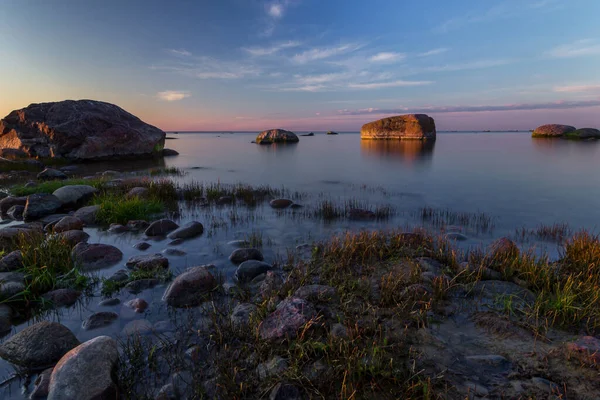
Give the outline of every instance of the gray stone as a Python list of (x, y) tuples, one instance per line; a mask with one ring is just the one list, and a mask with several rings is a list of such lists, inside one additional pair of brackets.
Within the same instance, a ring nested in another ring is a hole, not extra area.
[(12, 208), (14, 206), (25, 206), (27, 201), (27, 197), (16, 197), (11, 196), (3, 198), (0, 202), (0, 214), (3, 215), (7, 215), (8, 210)]
[(11, 252), (0, 259), (0, 272), (6, 272), (15, 271), (23, 268), (23, 260), (21, 251), (17, 250)]
[(115, 340), (107, 336), (99, 336), (80, 345), (63, 356), (52, 372), (50, 382), (48, 400), (88, 400), (115, 399), (119, 396), (117, 386), (113, 379), (114, 371), (119, 357), (117, 344)]
[(280, 356), (275, 356), (268, 361), (264, 363), (259, 364), (257, 368), (257, 373), (260, 379), (263, 380), (267, 379), (273, 376), (281, 375), (288, 367), (288, 362)]
[(159, 268), (167, 269), (169, 266), (169, 260), (161, 254), (152, 254), (150, 255), (139, 255), (131, 257), (126, 263), (126, 266), (132, 269), (143, 270), (151, 270)]
[(173, 307), (191, 307), (199, 305), (206, 299), (208, 294), (216, 288), (217, 284), (216, 280), (208, 270), (215, 267), (211, 265), (206, 266), (199, 266), (191, 268), (179, 275), (175, 279), (167, 289), (162, 299), (169, 305)]
[(167, 237), (171, 239), (187, 239), (199, 236), (203, 233), (204, 229), (202, 224), (196, 221), (192, 221), (170, 233)]
[(297, 289), (294, 295), (296, 297), (307, 300), (313, 302), (326, 302), (330, 301), (336, 297), (336, 290), (332, 286), (313, 284), (315, 285), (309, 285), (303, 286)]
[(318, 314), (310, 303), (302, 299), (292, 297), (284, 300), (277, 306), (276, 310), (265, 318), (259, 328), (259, 333), (262, 339), (267, 340), (274, 340), (287, 338), (292, 339), (296, 337), (300, 329), (313, 318)]
[(0, 333), (4, 333), (10, 331), (12, 327), (12, 320), (13, 312), (10, 306), (9, 306), (5, 304), (0, 304)]
[(79, 345), (79, 342), (73, 333), (67, 328), (59, 323), (44, 321), (35, 324), (24, 329), (7, 340), (0, 347), (0, 357), (16, 365), (30, 369), (39, 370), (47, 368), (59, 361), (62, 356), (75, 347)]
[(336, 323), (331, 326), (330, 333), (330, 335), (335, 338), (341, 339), (345, 339), (348, 338), (348, 329), (343, 325), (339, 323)]
[(62, 172), (58, 170), (50, 168), (46, 168), (41, 172), (37, 175), (37, 179), (42, 180), (64, 180), (68, 179), (68, 176)]
[(60, 220), (53, 226), (53, 230), (55, 233), (59, 233), (74, 230), (82, 230), (85, 224), (79, 218), (72, 216), (66, 216)]
[(107, 326), (111, 324), (118, 319), (118, 314), (113, 312), (101, 311), (103, 312), (98, 312), (91, 315), (85, 320), (83, 322), (81, 327), (85, 330), (89, 330), (98, 329)]
[(237, 305), (233, 310), (231, 315), (230, 320), (234, 328), (240, 329), (248, 326), (250, 322), (251, 317), (258, 309), (256, 305), (249, 303), (243, 303)]
[(47, 300), (52, 302), (55, 307), (66, 307), (71, 306), (76, 303), (80, 296), (81, 296), (81, 292), (73, 289), (63, 288), (65, 289), (58, 289), (48, 292), (43, 295), (43, 298)]
[(131, 220), (127, 222), (126, 227), (129, 230), (133, 232), (137, 232), (139, 231), (146, 230), (150, 224), (147, 221), (143, 220)]
[(69, 230), (61, 233), (57, 235), (67, 242), (73, 247), (79, 243), (87, 243), (90, 236), (85, 232), (81, 230)]
[(163, 254), (169, 256), (179, 256), (177, 257), (185, 256), (187, 253), (184, 251), (179, 249), (171, 248), (167, 248), (162, 251)]
[(304, 398), (301, 391), (297, 386), (290, 384), (280, 382), (274, 387), (269, 396), (269, 400), (303, 400)]
[(38, 375), (34, 383), (34, 389), (30, 395), (29, 399), (44, 399), (48, 396), (49, 392), (50, 379), (52, 374), (53, 368), (48, 368)]
[(67, 185), (69, 186), (64, 186), (54, 191), (53, 194), (55, 196), (62, 202), (63, 206), (68, 207), (74, 207), (83, 205), (87, 201), (92, 198), (94, 194), (99, 190), (91, 186), (87, 185)]
[(96, 222), (96, 216), (100, 208), (99, 204), (90, 206), (83, 207), (77, 210), (73, 215), (83, 221), (85, 225), (94, 225)]
[(125, 287), (127, 291), (133, 294), (137, 294), (145, 290), (153, 288), (161, 282), (157, 279), (139, 279), (141, 280), (136, 280), (128, 283)]
[(128, 230), (128, 228), (121, 224), (113, 223), (109, 226), (108, 232), (117, 234), (127, 232)]
[(239, 282), (244, 283), (252, 281), (256, 277), (269, 271), (273, 269), (273, 266), (267, 263), (260, 261), (254, 260), (250, 260), (244, 262), (239, 265), (236, 271), (235, 275)]
[(111, 298), (101, 301), (99, 304), (99, 306), (108, 307), (110, 307), (118, 305), (121, 303), (120, 299), (116, 298)]
[(233, 251), (229, 258), (230, 261), (235, 264), (239, 264), (249, 260), (254, 260), (263, 261), (264, 259), (263, 255), (258, 249), (254, 248), (241, 248)]
[(55, 196), (50, 194), (35, 194), (27, 197), (27, 201), (23, 215), (24, 219), (27, 221), (38, 219), (54, 213), (62, 206), (62, 202)]
[(144, 187), (135, 187), (131, 189), (130, 189), (126, 195), (125, 197), (128, 199), (137, 198), (135, 197), (143, 199), (148, 197), (149, 193), (148, 189)]
[(179, 226), (174, 222), (170, 220), (166, 219), (162, 219), (157, 221), (152, 222), (145, 232), (145, 235), (150, 237), (157, 236), (165, 236), (170, 232), (176, 230)]
[(23, 215), (25, 208), (23, 205), (13, 205), (7, 212), (7, 216), (12, 219), (15, 220), (19, 220), (17, 221), (23, 220)]
[(126, 302), (124, 305), (129, 308), (133, 310), (137, 313), (142, 313), (148, 308), (149, 304), (143, 299), (139, 298), (135, 298)]
[(145, 242), (142, 242), (135, 244), (133, 247), (138, 250), (143, 251), (144, 251), (151, 247), (151, 246), (149, 243)]
[(113, 265), (122, 260), (123, 254), (119, 249), (113, 246), (104, 244), (96, 244), (78, 243), (73, 249), (72, 254), (72, 258), (81, 265), (83, 270), (91, 270), (103, 268)]

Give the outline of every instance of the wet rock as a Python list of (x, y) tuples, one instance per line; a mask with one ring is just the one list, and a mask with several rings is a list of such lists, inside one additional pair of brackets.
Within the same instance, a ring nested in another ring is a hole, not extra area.
[(109, 227), (108, 232), (112, 233), (117, 234), (123, 233), (128, 231), (128, 228), (121, 224), (116, 223), (112, 223)]
[(35, 370), (47, 368), (55, 364), (62, 356), (75, 347), (79, 345), (79, 342), (73, 333), (66, 327), (56, 322), (43, 321), (35, 324), (24, 329), (7, 340), (0, 347), (0, 357), (12, 363), (22, 367)]
[(204, 229), (202, 224), (196, 221), (192, 221), (170, 233), (167, 237), (171, 239), (187, 239), (199, 236), (203, 233)]
[(119, 305), (121, 303), (120, 299), (116, 298), (112, 298), (101, 301), (99, 304), (99, 306), (108, 307)]
[(287, 338), (296, 338), (299, 329), (316, 316), (316, 311), (310, 303), (303, 299), (291, 297), (284, 300), (278, 305), (275, 311), (265, 318), (260, 326), (259, 331), (261, 338), (265, 340), (273, 340)]
[(0, 282), (0, 300), (16, 300), (21, 299), (26, 288), (24, 282), (20, 281), (14, 281), (4, 280)]
[(152, 222), (145, 232), (145, 235), (150, 237), (157, 236), (165, 236), (170, 232), (176, 230), (179, 226), (174, 222), (170, 220), (166, 219), (162, 219), (157, 221)]
[(296, 386), (291, 384), (285, 383), (280, 382), (274, 387), (269, 396), (269, 400), (303, 400), (304, 398), (300, 389)]
[(88, 206), (78, 209), (73, 215), (83, 221), (85, 225), (94, 225), (96, 222), (96, 218), (97, 214), (100, 209), (100, 205), (91, 205), (93, 206)]
[(136, 244), (132, 247), (134, 248), (141, 251), (144, 251), (151, 247), (151, 246), (149, 243), (145, 242), (141, 242)]
[(275, 209), (283, 209), (288, 207), (292, 205), (294, 201), (287, 199), (274, 199), (269, 202), (270, 206)]
[(468, 240), (468, 237), (465, 235), (458, 232), (450, 232), (445, 235), (445, 238), (449, 240), (460, 241), (464, 241)]
[(182, 239), (175, 239), (168, 243), (169, 246), (176, 246), (181, 244), (185, 241)]
[(187, 253), (185, 251), (178, 249), (170, 248), (166, 248), (168, 249), (165, 249), (161, 252), (165, 255), (172, 256), (185, 256)]
[(350, 209), (348, 212), (348, 218), (351, 220), (371, 220), (376, 218), (376, 216), (374, 212), (367, 210), (353, 208), (355, 209)]
[(146, 230), (150, 224), (147, 221), (143, 220), (131, 220), (126, 224), (127, 229), (133, 232), (138, 232), (144, 230)]
[(0, 259), (0, 272), (6, 272), (15, 271), (23, 268), (23, 260), (21, 251), (17, 250), (11, 252)]
[(119, 357), (116, 341), (108, 336), (99, 336), (80, 345), (63, 356), (52, 372), (50, 382), (48, 400), (83, 400), (116, 399), (118, 392), (117, 386), (113, 379), (114, 371)]
[(176, 156), (180, 153), (172, 149), (165, 148), (162, 152), (163, 157)]
[(330, 333), (330, 335), (334, 338), (343, 339), (348, 338), (348, 329), (343, 325), (339, 323), (336, 323), (331, 326)]
[(146, 270), (151, 270), (159, 268), (167, 269), (169, 266), (169, 260), (161, 254), (157, 253), (158, 254), (146, 255), (139, 255), (131, 257), (126, 263), (126, 266), (131, 269)]
[(50, 379), (52, 374), (53, 368), (48, 368), (38, 375), (34, 383), (34, 389), (30, 395), (29, 399), (44, 399), (48, 396), (49, 392)]
[(582, 361), (587, 364), (596, 365), (600, 365), (600, 339), (596, 338), (592, 336), (584, 336), (573, 342), (567, 344), (567, 348), (570, 352), (573, 355)]
[(85, 232), (81, 230), (69, 230), (59, 234), (60, 237), (67, 242), (73, 247), (79, 243), (87, 243), (90, 236)]
[(101, 311), (103, 312), (98, 312), (91, 315), (85, 320), (83, 322), (81, 327), (85, 330), (89, 330), (98, 329), (107, 326), (111, 324), (118, 319), (118, 314), (113, 312)]
[(85, 224), (81, 220), (76, 217), (72, 216), (66, 216), (59, 221), (54, 225), (53, 229), (55, 233), (59, 233), (74, 230), (82, 230)]
[(229, 258), (230, 261), (235, 264), (239, 264), (249, 260), (254, 260), (263, 261), (264, 259), (263, 255), (258, 249), (254, 248), (241, 248), (233, 251)]
[(209, 293), (216, 288), (217, 284), (216, 280), (209, 271), (210, 268), (214, 268), (212, 265), (193, 267), (179, 275), (175, 279), (167, 289), (162, 299), (169, 305), (173, 307), (191, 307), (196, 306), (203, 302)]
[(330, 301), (336, 297), (336, 291), (333, 287), (325, 285), (316, 285), (309, 285), (303, 286), (297, 289), (294, 295), (295, 297), (307, 300), (313, 302), (326, 302)]
[(27, 197), (16, 197), (10, 196), (3, 198), (0, 202), (0, 215), (1, 215), (5, 216), (12, 207), (17, 206), (25, 206), (27, 202)]
[(48, 181), (49, 180), (64, 180), (68, 179), (68, 176), (64, 173), (58, 170), (50, 168), (46, 168), (41, 172), (37, 175), (37, 179), (42, 180)]
[(62, 206), (62, 202), (55, 196), (50, 194), (34, 194), (27, 197), (27, 201), (23, 215), (25, 221), (29, 221), (41, 218), (54, 213)]
[(119, 249), (113, 246), (104, 244), (95, 244), (79, 243), (72, 249), (72, 258), (81, 265), (83, 270), (92, 270), (107, 267), (115, 264), (122, 260), (123, 254)]
[(135, 299), (130, 300), (125, 303), (125, 306), (133, 310), (137, 313), (142, 313), (146, 310), (149, 305), (144, 299), (139, 298), (135, 298)]
[(43, 295), (43, 298), (47, 300), (52, 302), (55, 307), (66, 307), (71, 306), (76, 303), (80, 296), (81, 296), (81, 292), (73, 289), (64, 288), (66, 289), (58, 289), (48, 292)]
[(245, 327), (249, 325), (252, 316), (258, 309), (256, 305), (249, 303), (243, 303), (237, 305), (233, 310), (231, 315), (230, 320), (234, 328), (240, 329)]
[(257, 368), (257, 374), (262, 381), (270, 377), (280, 375), (288, 368), (288, 362), (280, 356), (276, 356), (266, 362), (259, 364)]
[(143, 292), (141, 291), (147, 290), (153, 288), (161, 282), (157, 279), (141, 279), (134, 281), (130, 282), (124, 287), (127, 291), (133, 294), (137, 294)]
[(126, 282), (129, 278), (128, 272), (126, 270), (120, 269), (122, 270), (117, 271), (108, 278), (106, 279), (113, 282)]
[(86, 185), (67, 185), (69, 186), (64, 186), (54, 191), (53, 194), (55, 196), (61, 201), (64, 207), (76, 207), (82, 205), (94, 196), (94, 195), (98, 190), (92, 186)]
[(24, 206), (20, 205), (15, 205), (10, 208), (7, 212), (7, 216), (12, 219), (18, 221), (23, 220), (23, 215), (25, 208)]
[(236, 240), (226, 243), (230, 246), (237, 248), (245, 248), (250, 246), (250, 244), (248, 241), (244, 240)]
[(148, 189), (144, 187), (135, 187), (131, 189), (130, 189), (126, 195), (125, 197), (128, 199), (135, 198), (135, 197), (143, 199), (148, 197), (149, 193)]
[(11, 322), (13, 314), (11, 307), (5, 304), (0, 304), (0, 333), (4, 333), (10, 331), (12, 327), (12, 322)]
[(144, 319), (140, 320), (134, 320), (126, 324), (123, 329), (121, 333), (124, 335), (142, 335), (151, 333), (153, 328), (152, 324), (148, 321)]
[(273, 266), (267, 263), (260, 261), (254, 260), (250, 260), (244, 262), (239, 265), (236, 271), (235, 275), (239, 282), (244, 283), (252, 281), (256, 277), (269, 271), (273, 269)]

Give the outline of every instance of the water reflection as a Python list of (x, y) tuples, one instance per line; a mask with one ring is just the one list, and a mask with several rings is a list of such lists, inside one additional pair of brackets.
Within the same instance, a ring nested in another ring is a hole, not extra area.
[(396, 162), (400, 162), (408, 166), (429, 164), (433, 156), (435, 141), (407, 140), (409, 141), (397, 140), (361, 140), (361, 153), (369, 157), (391, 160)]
[(262, 152), (268, 153), (272, 153), (280, 155), (289, 153), (294, 152), (297, 147), (297, 143), (275, 143), (268, 145), (256, 145)]
[(533, 148), (538, 151), (547, 155), (565, 153), (568, 151), (575, 151), (579, 153), (584, 152), (596, 152), (600, 147), (598, 144), (600, 141), (596, 140), (568, 140), (557, 138), (532, 138)]

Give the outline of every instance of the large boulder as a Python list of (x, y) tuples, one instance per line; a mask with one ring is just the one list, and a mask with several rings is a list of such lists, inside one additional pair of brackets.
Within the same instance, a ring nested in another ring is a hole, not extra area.
[(546, 124), (548, 125), (543, 125), (536, 128), (532, 133), (532, 137), (561, 137), (567, 134), (576, 130), (576, 128), (572, 126), (556, 124)]
[(362, 126), (361, 133), (361, 139), (404, 139), (427, 140), (436, 140), (436, 129), (434, 119), (425, 114), (408, 114), (381, 119), (373, 122), (368, 123)]
[(80, 344), (74, 334), (67, 327), (55, 322), (43, 321), (28, 327), (13, 336), (0, 346), (0, 357), (16, 365), (30, 369), (43, 369), (47, 368), (60, 360), (62, 356)]
[(581, 128), (583, 129), (578, 129), (574, 131), (566, 133), (564, 136), (565, 138), (578, 140), (593, 139), (600, 139), (600, 130), (592, 128)]
[(15, 206), (25, 206), (27, 202), (27, 197), (19, 197), (9, 196), (0, 200), (0, 215), (5, 216), (10, 209)]
[(73, 206), (82, 205), (96, 193), (97, 189), (91, 186), (87, 185), (67, 185), (69, 186), (64, 186), (54, 191), (53, 194), (55, 196), (62, 202), (64, 206), (69, 207)]
[(53, 214), (62, 206), (62, 202), (55, 196), (51, 194), (40, 193), (42, 194), (35, 194), (28, 196), (23, 215), (24, 219), (27, 221), (38, 219)]
[(163, 299), (167, 304), (173, 307), (191, 307), (196, 306), (202, 303), (210, 292), (216, 288), (217, 282), (214, 277), (210, 272), (207, 266), (198, 266), (189, 269), (181, 274), (177, 276), (165, 292)]
[(54, 233), (59, 233), (66, 232), (72, 230), (82, 230), (84, 225), (83, 221), (76, 217), (72, 216), (65, 216), (56, 223), (54, 224), (53, 229)]
[(262, 132), (257, 136), (256, 141), (257, 144), (287, 143), (295, 143), (299, 142), (299, 138), (293, 132), (281, 129), (274, 129), (268, 130)]
[(50, 380), (48, 400), (77, 400), (110, 399), (118, 398), (118, 391), (117, 386), (113, 379), (115, 369), (119, 356), (117, 342), (108, 336), (99, 336), (80, 345), (63, 356), (53, 370)]
[(96, 223), (96, 218), (97, 214), (100, 209), (100, 205), (94, 205), (90, 206), (83, 207), (77, 210), (73, 215), (78, 218), (82, 221), (87, 225), (92, 225)]
[(74, 160), (105, 159), (112, 159), (135, 156), (143, 156), (159, 153), (164, 146), (165, 134), (162, 130), (147, 124), (114, 104), (91, 100), (67, 101), (33, 104), (25, 108), (13, 111), (0, 122), (0, 147), (23, 150), (29, 157), (61, 157)]

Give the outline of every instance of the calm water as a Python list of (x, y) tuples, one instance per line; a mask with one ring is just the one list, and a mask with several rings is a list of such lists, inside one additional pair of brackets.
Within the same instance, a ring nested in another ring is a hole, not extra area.
[[(179, 224), (195, 219), (205, 224), (205, 234), (177, 246), (188, 254), (181, 256), (168, 256), (171, 268), (176, 274), (190, 266), (212, 263), (230, 284), (236, 267), (227, 260), (233, 248), (226, 244), (232, 240), (247, 238), (253, 232), (263, 236), (265, 261), (273, 262), (282, 260), (299, 244), (328, 238), (333, 234), (351, 230), (408, 227), (422, 224), (419, 212), (423, 206), (470, 213), (483, 212), (493, 218), (494, 228), (484, 232), (473, 227), (457, 227), (469, 239), (457, 244), (464, 248), (482, 247), (497, 237), (514, 234), (516, 227), (533, 228), (543, 223), (567, 222), (573, 228), (595, 229), (600, 221), (600, 142), (581, 143), (558, 140), (531, 140), (529, 133), (441, 133), (434, 145), (418, 142), (384, 142), (362, 141), (357, 133), (328, 136), (301, 137), (298, 145), (262, 146), (251, 144), (255, 133), (169, 134), (177, 140), (167, 140), (167, 146), (180, 152), (179, 156), (164, 159), (160, 166), (175, 166), (187, 172), (180, 180), (268, 185), (306, 193), (298, 202), (306, 206), (298, 211), (277, 212), (264, 204), (253, 209), (232, 206), (200, 208), (183, 206)], [(146, 319), (154, 324), (166, 321), (172, 326), (181, 315), (168, 311), (161, 299), (165, 286), (160, 286), (137, 295), (121, 292), (118, 297), (124, 302), (138, 296), (151, 303), (146, 314), (134, 314), (123, 306), (100, 307), (100, 292), (74, 307), (45, 318), (59, 321), (69, 327), (81, 342), (102, 334), (122, 338), (121, 329), (133, 319)], [(310, 209), (324, 199), (339, 201), (354, 199), (368, 207), (391, 206), (397, 213), (387, 221), (354, 222), (343, 220), (330, 223), (302, 216), (302, 210)], [(110, 234), (94, 228), (85, 229), (91, 235), (90, 242), (114, 244), (124, 252), (122, 263), (96, 272), (101, 278), (123, 268), (129, 256), (145, 253), (157, 253), (168, 247), (168, 240), (150, 241), (152, 247), (144, 253), (131, 247), (144, 239), (142, 234)], [(115, 323), (105, 328), (89, 331), (81, 329), (81, 322), (96, 311), (115, 311), (121, 316)], [(84, 175), (109, 169), (121, 171), (150, 167), (146, 161), (134, 164), (113, 163), (85, 166)], [(1, 398), (23, 398), (31, 383), (15, 381), (0, 393)], [(556, 255), (557, 245), (552, 243), (528, 242), (524, 246), (535, 245)], [(0, 359), (0, 377), (8, 377), (14, 369)], [(27, 322), (13, 328), (14, 334), (32, 322)], [(440, 226), (429, 226), (434, 231), (440, 231)]]

